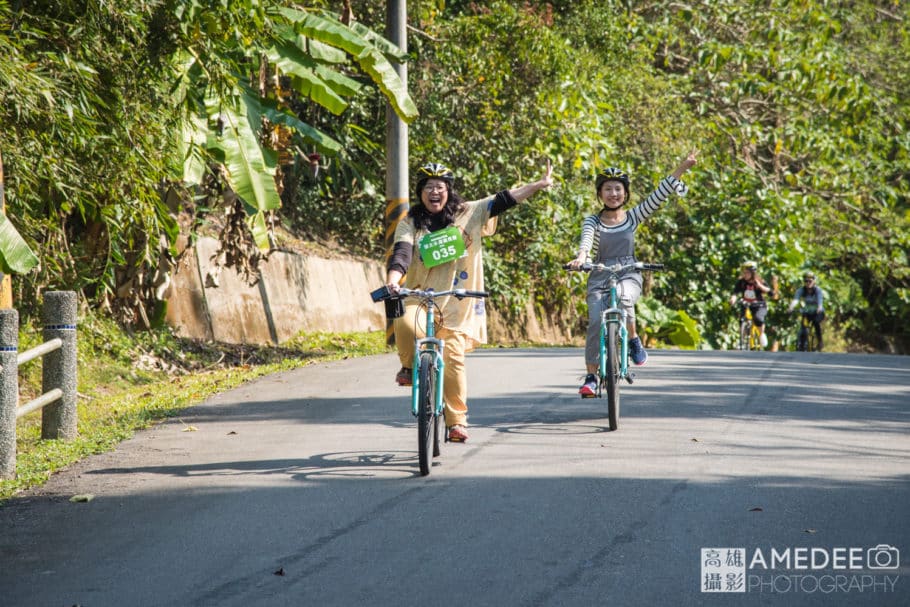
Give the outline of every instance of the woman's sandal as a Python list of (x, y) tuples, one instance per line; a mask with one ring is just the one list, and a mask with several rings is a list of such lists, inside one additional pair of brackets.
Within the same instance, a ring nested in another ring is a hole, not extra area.
[(465, 426), (460, 424), (447, 427), (447, 440), (451, 442), (463, 442), (467, 441), (468, 437)]

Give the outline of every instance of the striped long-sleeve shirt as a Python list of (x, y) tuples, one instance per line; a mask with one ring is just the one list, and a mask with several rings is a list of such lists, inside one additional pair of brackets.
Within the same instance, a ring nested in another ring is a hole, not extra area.
[(689, 190), (682, 181), (672, 176), (668, 176), (662, 180), (656, 189), (642, 202), (627, 212), (625, 221), (617, 225), (607, 226), (601, 222), (598, 214), (589, 215), (583, 220), (581, 236), (578, 252), (585, 253), (588, 258), (595, 262), (603, 263), (609, 260), (634, 256), (634, 233), (640, 224), (648, 218), (674, 193), (684, 197)]

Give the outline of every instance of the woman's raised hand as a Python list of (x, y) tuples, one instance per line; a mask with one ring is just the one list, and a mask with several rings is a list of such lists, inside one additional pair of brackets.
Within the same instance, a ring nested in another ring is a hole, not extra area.
[(546, 161), (546, 168), (545, 172), (543, 176), (539, 181), (540, 189), (547, 189), (553, 185), (552, 170), (550, 159), (548, 158)]
[(684, 160), (682, 160), (672, 175), (678, 179), (693, 166), (697, 163), (697, 149), (692, 149)]

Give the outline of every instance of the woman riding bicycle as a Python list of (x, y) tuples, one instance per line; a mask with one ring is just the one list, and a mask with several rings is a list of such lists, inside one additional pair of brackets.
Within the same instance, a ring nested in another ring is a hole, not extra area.
[[(548, 160), (545, 172), (539, 181), (499, 192), (493, 196), (470, 202), (464, 200), (454, 189), (454, 174), (449, 168), (437, 163), (429, 163), (419, 169), (416, 191), (419, 202), (410, 208), (407, 216), (396, 228), (392, 253), (387, 264), (387, 288), (397, 294), (404, 275), (406, 288), (442, 291), (454, 288), (482, 291), (484, 287), (482, 256), (482, 235), (489, 220), (512, 208), (538, 191), (549, 188), (553, 184), (551, 167)], [(445, 341), (443, 382), (446, 424), (450, 441), (467, 441), (467, 381), (464, 358), (478, 343), (486, 343), (486, 318), (483, 300), (446, 297), (438, 301), (439, 311), (436, 336)], [(394, 321), (395, 337), (402, 366), (396, 377), (398, 385), (410, 385), (414, 354), (416, 302), (406, 302), (405, 313)], [(441, 264), (420, 255), (420, 247), (429, 235), (450, 226), (457, 228), (455, 238), (463, 240), (464, 255)]]
[(806, 272), (803, 276), (803, 285), (797, 289), (788, 308), (788, 312), (792, 313), (798, 305), (803, 304), (802, 313), (813, 326), (817, 339), (817, 350), (821, 352), (823, 344), (821, 323), (824, 319), (824, 311), (823, 306), (824, 292), (816, 283), (816, 278), (813, 272)]
[[(578, 269), (587, 261), (609, 265), (634, 261), (634, 235), (640, 225), (674, 193), (684, 196), (688, 188), (679, 180), (696, 162), (696, 151), (692, 150), (671, 175), (663, 179), (655, 190), (641, 203), (627, 211), (625, 207), (630, 197), (630, 180), (626, 173), (619, 169), (611, 167), (599, 173), (595, 181), (595, 194), (602, 207), (598, 213), (588, 216), (583, 220), (580, 242), (576, 258), (567, 264), (569, 268)], [(578, 392), (584, 397), (594, 395), (596, 391), (600, 332), (600, 320), (605, 302), (605, 286), (609, 276), (607, 272), (595, 270), (588, 276), (587, 289), (588, 322), (585, 353), (586, 377)], [(639, 271), (629, 271), (623, 275), (617, 287), (622, 307), (626, 310), (630, 357), (637, 366), (645, 365), (648, 356), (636, 331), (634, 307), (641, 294), (642, 277)]]
[(741, 275), (735, 284), (732, 294), (729, 299), (730, 307), (735, 306), (738, 294), (743, 302), (740, 311), (740, 319), (744, 314), (746, 305), (750, 309), (755, 327), (759, 329), (761, 347), (767, 347), (767, 338), (765, 334), (765, 320), (768, 310), (764, 295), (773, 293), (771, 287), (764, 283), (757, 273), (758, 265), (756, 261), (745, 261), (741, 267)]

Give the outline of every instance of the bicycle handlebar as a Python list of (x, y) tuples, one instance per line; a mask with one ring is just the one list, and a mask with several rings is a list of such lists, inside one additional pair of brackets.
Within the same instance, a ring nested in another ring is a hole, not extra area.
[(453, 296), (460, 300), (466, 297), (481, 298), (485, 298), (489, 296), (489, 292), (460, 289), (452, 289), (443, 291), (411, 289), (401, 287), (397, 294), (386, 291), (380, 295), (376, 301), (386, 300), (401, 299), (408, 297), (414, 297), (426, 299), (433, 299), (446, 296)]
[(573, 268), (566, 264), (562, 268), (572, 271), (580, 271), (589, 272), (595, 270), (603, 270), (615, 273), (619, 273), (626, 270), (633, 269), (649, 271), (656, 271), (664, 269), (664, 264), (656, 263), (647, 263), (638, 261), (628, 264), (623, 264), (619, 263), (607, 266), (599, 263), (585, 263), (579, 268)]

